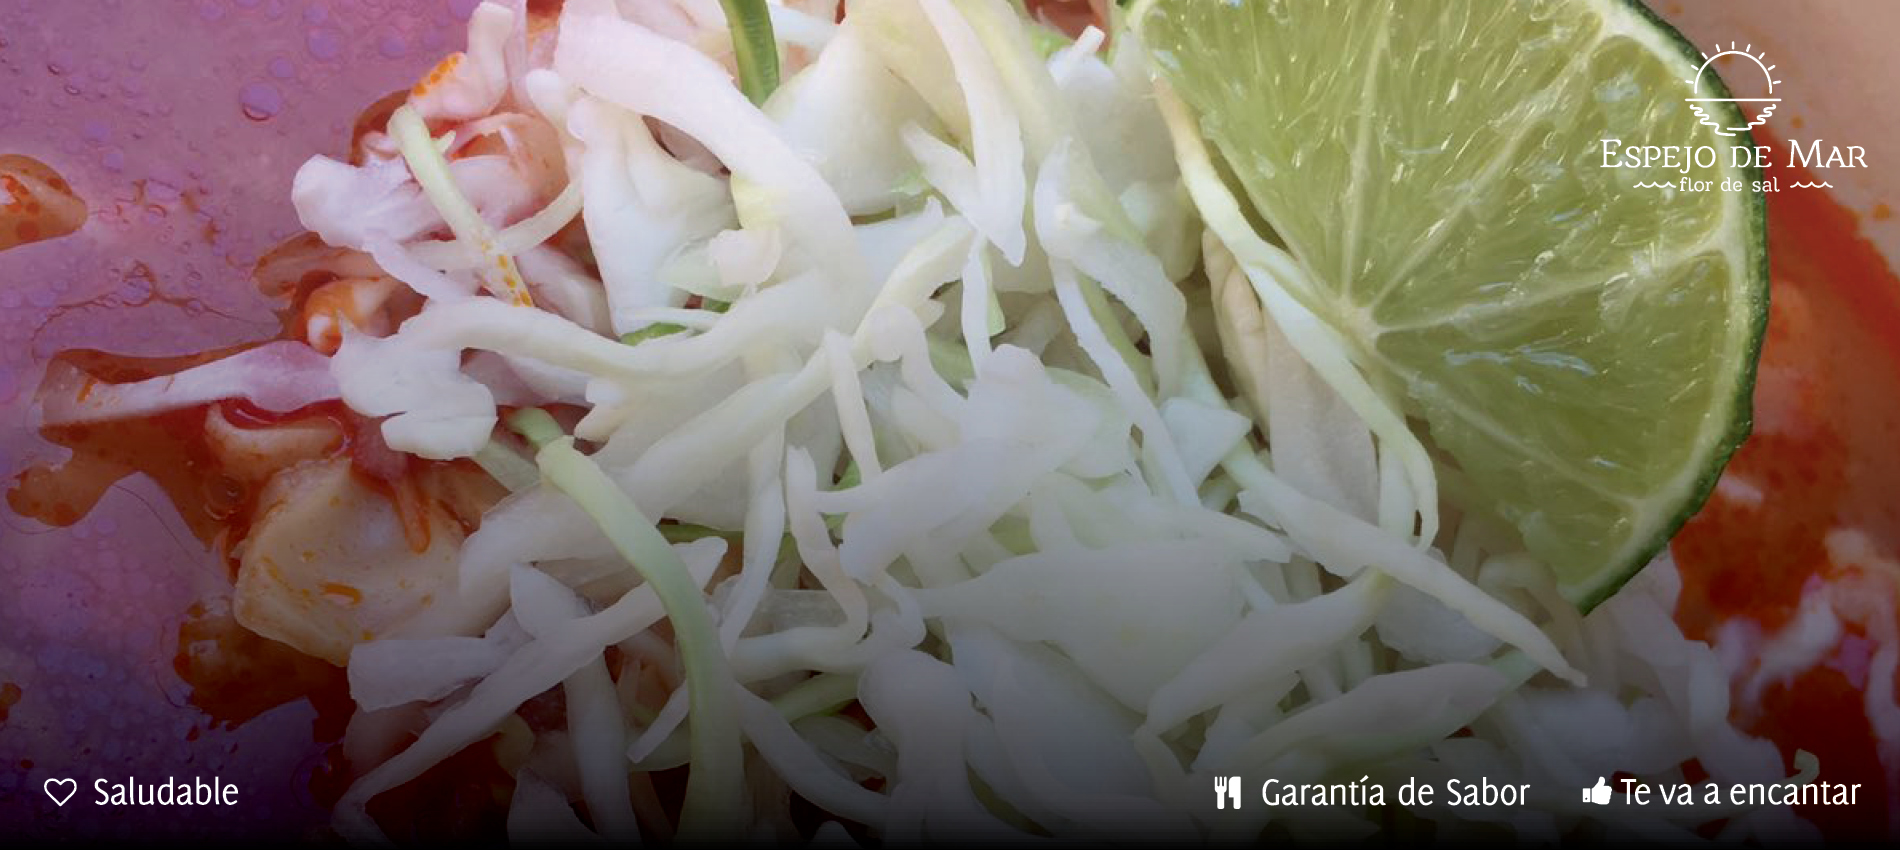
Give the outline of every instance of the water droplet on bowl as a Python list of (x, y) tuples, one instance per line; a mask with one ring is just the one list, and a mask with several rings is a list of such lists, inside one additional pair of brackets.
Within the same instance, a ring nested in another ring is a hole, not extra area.
[(393, 33), (384, 33), (378, 40), (378, 49), (380, 54), (386, 58), (393, 59), (403, 58), (408, 52), (408, 46), (401, 36)]
[(151, 178), (144, 181), (145, 194), (147, 199), (157, 204), (164, 205), (174, 204), (182, 199), (182, 192), (175, 185), (156, 178)]
[(252, 82), (244, 86), (240, 93), (240, 105), (245, 116), (255, 121), (265, 121), (277, 115), (284, 107), (284, 98), (280, 91), (272, 84), (260, 82)]
[(322, 27), (311, 31), (306, 38), (306, 48), (314, 58), (324, 61), (331, 61), (340, 57), (343, 50), (343, 39), (338, 31), (329, 27)]
[(271, 60), (268, 64), (267, 69), (272, 76), (281, 80), (291, 80), (295, 75), (295, 66), (288, 58), (278, 57)]

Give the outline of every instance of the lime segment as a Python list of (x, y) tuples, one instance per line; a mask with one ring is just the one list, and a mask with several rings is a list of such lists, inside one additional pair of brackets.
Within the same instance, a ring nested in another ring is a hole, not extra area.
[[(1346, 0), (1145, 0), (1134, 12), (1142, 39), (1259, 216), (1314, 280), (1313, 290), (1293, 293), (1350, 339), (1358, 365), (1404, 386), (1414, 415), (1474, 485), (1479, 506), (1515, 525), (1530, 550), (1553, 566), (1563, 593), (1585, 611), (1608, 596), (1660, 549), (1700, 503), (1750, 426), (1750, 397), (1767, 304), (1764, 221), (1753, 169), (1732, 168), (1731, 148), (1753, 144), (1745, 133), (1725, 138), (1699, 122), (1684, 98), (1728, 95), (1690, 90), (1703, 58), (1643, 8), (1615, 0), (1503, 3)], [(1604, 139), (1627, 145), (1708, 146), (1714, 154), (1684, 168), (1604, 167)], [(1706, 191), (1677, 190), (1684, 179), (1710, 184)]]

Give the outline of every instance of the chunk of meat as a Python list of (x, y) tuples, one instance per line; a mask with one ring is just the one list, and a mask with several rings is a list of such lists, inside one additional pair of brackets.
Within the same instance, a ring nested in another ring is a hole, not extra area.
[(257, 520), (242, 549), (234, 603), (235, 616), (246, 628), (341, 666), (356, 643), (390, 634), (454, 590), (456, 555), (465, 532), (450, 512), (429, 502), (419, 507), (428, 532), (426, 547), (412, 547), (397, 509), (390, 500), (351, 472), (348, 458), (306, 463), (277, 474), (263, 492)]

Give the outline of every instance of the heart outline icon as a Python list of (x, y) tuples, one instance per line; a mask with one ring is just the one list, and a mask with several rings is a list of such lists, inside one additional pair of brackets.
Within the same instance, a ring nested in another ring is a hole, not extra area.
[[(56, 804), (61, 807), (75, 795), (77, 788), (76, 780), (69, 778), (48, 778), (43, 784), (43, 790)], [(63, 786), (64, 790), (63, 796), (55, 793), (55, 786)]]

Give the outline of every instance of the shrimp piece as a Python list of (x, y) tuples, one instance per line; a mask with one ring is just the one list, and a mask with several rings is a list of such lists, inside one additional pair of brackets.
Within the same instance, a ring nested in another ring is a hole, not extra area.
[(69, 234), (78, 229), (87, 217), (87, 206), (60, 176), (45, 164), (26, 156), (4, 155), (0, 157), (0, 250)]
[(357, 331), (377, 336), (387, 335), (394, 327), (385, 308), (402, 287), (391, 277), (377, 276), (348, 278), (324, 284), (310, 293), (303, 305), (301, 325), (305, 339), (311, 347), (326, 355), (334, 354), (342, 342), (343, 329), (346, 324)]

